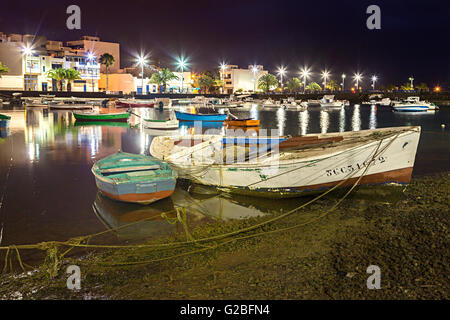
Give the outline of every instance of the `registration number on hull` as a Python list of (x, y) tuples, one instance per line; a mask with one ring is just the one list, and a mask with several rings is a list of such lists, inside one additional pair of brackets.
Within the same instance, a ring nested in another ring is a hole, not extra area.
[(331, 176), (351, 173), (356, 170), (359, 170), (366, 167), (369, 164), (372, 166), (386, 162), (387, 158), (386, 156), (381, 156), (375, 159), (370, 163), (370, 159), (361, 163), (351, 164), (347, 166), (339, 167), (340, 168), (330, 169), (326, 170), (326, 176)]

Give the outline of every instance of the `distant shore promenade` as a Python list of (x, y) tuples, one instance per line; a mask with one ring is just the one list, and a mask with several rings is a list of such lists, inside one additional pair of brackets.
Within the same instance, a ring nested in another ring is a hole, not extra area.
[[(380, 94), (391, 99), (402, 99), (411, 96), (420, 96), (421, 100), (427, 100), (442, 105), (450, 106), (450, 91), (444, 91), (442, 92), (363, 92), (359, 93), (345, 92), (330, 92), (308, 93), (304, 94), (300, 93), (259, 93), (249, 94), (255, 99), (262, 99), (271, 98), (275, 100), (284, 99), (290, 97), (303, 100), (314, 99), (320, 99), (323, 95), (328, 94), (335, 95), (335, 99), (348, 100), (352, 103), (358, 103), (369, 100), (369, 96), (373, 94)], [(191, 94), (169, 93), (157, 93), (145, 95), (106, 94), (105, 92), (94, 92), (40, 91), (18, 91), (0, 90), (0, 99), (6, 100), (12, 98), (14, 93), (22, 93), (22, 97), (37, 97), (48, 94), (58, 97), (96, 98), (124, 98), (133, 97), (137, 99), (146, 99), (163, 98), (180, 99), (191, 98), (199, 96), (225, 98), (231, 96), (228, 94)]]

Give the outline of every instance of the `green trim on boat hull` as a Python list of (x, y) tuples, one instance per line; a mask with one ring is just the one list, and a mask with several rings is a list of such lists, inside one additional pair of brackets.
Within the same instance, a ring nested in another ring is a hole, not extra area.
[(120, 121), (126, 122), (130, 116), (130, 114), (128, 113), (108, 114), (91, 114), (73, 113), (74, 116), (76, 120), (87, 121), (105, 121), (122, 122)]

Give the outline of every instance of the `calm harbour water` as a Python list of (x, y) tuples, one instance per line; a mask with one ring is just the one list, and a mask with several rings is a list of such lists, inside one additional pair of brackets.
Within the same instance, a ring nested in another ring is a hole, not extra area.
[[(148, 154), (152, 139), (151, 132), (139, 127), (139, 117), (132, 116), (130, 125), (119, 126), (103, 125), (82, 125), (76, 123), (71, 112), (33, 108), (8, 110), (0, 106), (0, 112), (12, 116), (9, 132), (0, 131), (0, 241), (1, 245), (32, 243), (51, 240), (65, 240), (71, 237), (94, 233), (160, 214), (176, 207), (188, 207), (190, 225), (214, 219), (236, 219), (289, 210), (298, 206), (302, 199), (273, 200), (238, 196), (195, 194), (188, 185), (178, 185), (173, 196), (149, 206), (132, 205), (113, 201), (98, 194), (93, 175), (90, 170), (94, 162), (119, 150), (134, 153)], [(450, 109), (446, 108), (433, 113), (417, 114), (393, 113), (389, 107), (377, 107), (368, 105), (350, 106), (340, 110), (323, 111), (318, 107), (311, 107), (306, 111), (262, 110), (255, 105), (243, 110), (229, 109), (237, 117), (254, 117), (261, 121), (261, 129), (278, 129), (280, 135), (298, 135), (311, 133), (348, 131), (407, 125), (421, 125), (423, 130), (416, 159), (413, 176), (431, 174), (450, 170), (450, 138), (448, 128), (442, 128), (441, 124), (449, 125)], [(169, 224), (163, 219), (146, 221), (120, 231), (114, 235), (112, 240), (134, 240), (174, 233), (180, 226)], [(139, 109), (134, 111), (140, 115), (161, 118), (168, 117), (168, 111)], [(183, 126), (178, 130), (182, 133), (193, 133), (193, 127)]]

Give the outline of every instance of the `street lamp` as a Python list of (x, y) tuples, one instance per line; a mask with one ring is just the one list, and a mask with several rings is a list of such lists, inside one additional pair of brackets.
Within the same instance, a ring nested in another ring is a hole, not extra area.
[(144, 92), (144, 67), (147, 63), (146, 57), (141, 54), (137, 59), (137, 64), (141, 66), (141, 93), (143, 96)]
[(414, 79), (411, 75), (411, 77), (409, 77), (409, 81), (411, 82), (411, 88), (413, 89), (414, 88), (413, 83)]
[(91, 67), (92, 68), (88, 69), (92, 71), (89, 73), (92, 73), (91, 78), (92, 92), (94, 92), (94, 76), (93, 65), (93, 61), (95, 61), (95, 56), (92, 52), (88, 52), (87, 57), (87, 58), (91, 65)]
[(324, 83), (323, 81), (324, 86), (324, 90), (326, 90), (327, 79), (329, 78), (330, 74), (330, 72), (329, 71), (325, 69), (326, 70), (322, 71), (322, 79), (324, 79)]
[(184, 58), (186, 57), (180, 56), (182, 57), (177, 58), (177, 67), (180, 71), (181, 69), (181, 88), (180, 93), (184, 92), (183, 91), (184, 75), (184, 69), (188, 67), (189, 66), (188, 59)]
[(225, 92), (225, 75), (224, 73), (227, 67), (227, 64), (225, 62), (221, 62), (223, 63), (220, 63), (220, 68), (222, 72), (222, 94), (226, 93)]
[(304, 87), (303, 93), (305, 93), (306, 87), (306, 82), (307, 76), (308, 78), (310, 74), (311, 74), (310, 69), (305, 66), (301, 71), (300, 73), (303, 78), (303, 89)]
[(254, 88), (254, 92), (256, 92), (256, 81), (257, 75), (259, 70), (256, 64), (251, 67), (252, 74), (253, 72)]
[(355, 73), (353, 79), (354, 77), (354, 79), (356, 82), (356, 88), (359, 92), (359, 83), (362, 79), (363, 78), (362, 74), (358, 73)]
[(277, 73), (280, 77), (281, 88), (283, 89), (283, 77), (286, 73), (286, 67), (282, 66), (280, 66), (277, 71)]
[[(30, 46), (28, 46), (22, 49), (23, 52), (26, 57), (25, 64), (25, 71), (26, 73), (27, 60), (29, 59), (26, 59), (32, 56), (34, 52)], [(32, 62), (30, 58), (29, 76), (28, 87), (29, 91), (31, 91), (31, 85), (32, 81), (31, 76), (32, 76), (31, 72), (32, 66)]]
[(375, 90), (375, 83), (377, 80), (378, 79), (377, 76), (373, 75), (371, 79), (372, 81), (372, 90)]
[(341, 78), (342, 76), (342, 91), (346, 90), (345, 89), (345, 87), (344, 87), (346, 75), (344, 74), (342, 74)]

